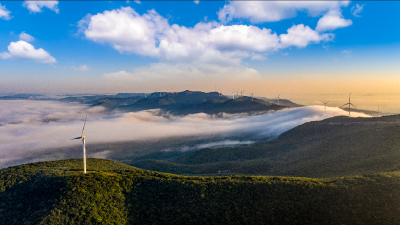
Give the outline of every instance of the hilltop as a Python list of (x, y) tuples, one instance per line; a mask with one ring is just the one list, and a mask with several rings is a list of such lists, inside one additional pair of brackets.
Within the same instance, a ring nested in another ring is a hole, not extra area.
[(400, 132), (399, 115), (374, 118), (362, 118), (334, 117), (320, 121), (308, 122), (283, 133), (274, 140), (261, 142), (250, 145), (226, 148), (211, 148), (185, 152), (154, 152), (145, 156), (126, 158), (124, 162), (137, 167), (164, 172), (189, 175), (202, 174), (216, 175), (225, 174), (231, 174), (297, 176), (314, 177), (318, 178), (327, 177), (348, 176), (400, 170), (400, 140), (397, 136)]
[(196, 113), (218, 114), (219, 113), (246, 113), (263, 112), (273, 110), (280, 110), (286, 108), (285, 106), (281, 106), (258, 99), (253, 99), (249, 97), (243, 96), (235, 99), (231, 99), (217, 92), (212, 92), (208, 93), (197, 91), (187, 91), (169, 93), (163, 92), (153, 93), (148, 96), (136, 96), (130, 97), (127, 94), (121, 96), (128, 96), (129, 97), (113, 97), (101, 98), (91, 104), (95, 106), (101, 105), (110, 110), (117, 110), (125, 112), (132, 112), (153, 109), (160, 109), (166, 112), (178, 115), (184, 115)]
[(400, 174), (396, 172), (354, 177), (346, 177), (330, 179), (316, 179), (293, 177), (249, 176), (187, 177), (138, 169), (108, 160), (88, 159), (88, 174), (82, 174), (81, 160), (70, 159), (58, 161), (27, 164), (0, 170), (0, 221), (4, 224), (152, 224), (398, 224), (400, 220), (400, 210), (398, 206), (400, 199)]

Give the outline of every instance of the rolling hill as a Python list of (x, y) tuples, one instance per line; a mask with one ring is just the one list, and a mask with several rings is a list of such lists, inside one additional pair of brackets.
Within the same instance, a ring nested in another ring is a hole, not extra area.
[[(113, 110), (116, 109), (126, 112), (131, 112), (158, 108), (166, 112), (178, 115), (186, 115), (196, 113), (218, 114), (221, 113), (247, 113), (264, 112), (272, 110), (280, 110), (286, 108), (285, 106), (281, 106), (258, 99), (253, 99), (249, 97), (242, 97), (235, 99), (231, 99), (216, 92), (206, 93), (202, 92), (182, 91), (184, 92), (172, 93), (154, 93), (146, 98), (135, 99), (134, 101), (128, 102), (128, 100), (123, 104), (117, 100), (111, 99), (106, 100), (104, 99), (97, 100), (100, 103), (92, 105), (101, 105)], [(120, 101), (124, 101), (122, 98)]]
[(294, 177), (248, 176), (188, 177), (142, 170), (108, 160), (88, 159), (88, 174), (82, 174), (81, 160), (72, 159), (66, 160), (27, 164), (0, 170), (0, 221), (4, 224), (164, 224), (398, 224), (400, 220), (400, 191), (400, 176), (398, 172), (384, 173), (362, 176), (325, 179), (318, 179)]
[(284, 133), (274, 140), (239, 147), (225, 148), (211, 148), (174, 154), (163, 152), (153, 153), (143, 157), (132, 158), (125, 163), (141, 168), (186, 175), (204, 174), (215, 175), (222, 174), (268, 175), (291, 176), (300, 176), (320, 178), (326, 177), (349, 176), (400, 170), (400, 140), (397, 135), (400, 131), (399, 115), (376, 118), (358, 118), (334, 117), (320, 121), (308, 122)]

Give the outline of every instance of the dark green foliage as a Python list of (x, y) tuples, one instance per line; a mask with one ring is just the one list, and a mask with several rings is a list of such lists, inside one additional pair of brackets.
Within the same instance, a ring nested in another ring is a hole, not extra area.
[(91, 167), (87, 175), (76, 170), (81, 166), (81, 160), (67, 160), (29, 164), (0, 170), (0, 224), (400, 224), (400, 173), (396, 172), (354, 177), (322, 179), (262, 176), (188, 177), (142, 170), (107, 160), (90, 159)]
[(396, 171), (400, 170), (400, 139), (398, 135), (400, 131), (399, 115), (376, 118), (359, 118), (335, 117), (320, 121), (308, 122), (283, 133), (275, 140), (256, 143), (251, 145), (229, 148), (205, 149), (177, 154), (170, 153), (169, 158), (165, 153), (162, 158), (155, 154), (136, 158), (132, 157), (129, 164), (140, 168), (185, 175), (193, 175), (208, 174), (218, 175), (220, 171), (229, 170), (229, 174), (298, 176), (322, 178), (327, 177), (350, 176), (374, 173)]

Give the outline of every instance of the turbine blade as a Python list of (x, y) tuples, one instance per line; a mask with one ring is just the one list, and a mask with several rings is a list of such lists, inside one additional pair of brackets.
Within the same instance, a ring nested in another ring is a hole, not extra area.
[(355, 106), (354, 105), (350, 103), (355, 109), (357, 107)]
[(350, 103), (348, 103), (344, 104), (344, 105), (339, 108), (342, 108), (344, 106), (348, 105)]
[(75, 138), (69, 140), (81, 139), (83, 137), (75, 137), (77, 138)]
[(87, 115), (86, 115), (84, 124), (82, 132), (82, 137), (84, 133), (85, 124), (86, 124)]

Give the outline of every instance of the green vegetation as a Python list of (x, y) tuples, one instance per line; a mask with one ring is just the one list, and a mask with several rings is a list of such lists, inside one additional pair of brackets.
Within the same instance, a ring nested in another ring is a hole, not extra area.
[(0, 220), (2, 224), (210, 224), (399, 224), (400, 220), (400, 173), (396, 172), (352, 177), (321, 179), (287, 177), (255, 176), (188, 177), (143, 170), (108, 160), (88, 159), (88, 174), (81, 174), (82, 161), (73, 159), (50, 162), (33, 163), (0, 170)]
[(124, 163), (140, 168), (185, 175), (219, 175), (220, 171), (225, 174), (253, 175), (301, 176), (318, 178), (329, 177), (348, 176), (395, 171), (400, 170), (400, 127), (398, 121), (400, 115), (375, 118), (359, 118), (335, 117), (320, 121), (309, 122), (281, 134), (277, 139), (239, 147), (211, 149), (203, 149), (196, 151), (184, 152), (174, 154), (161, 152), (149, 154), (145, 157), (132, 157)]

